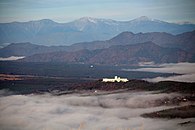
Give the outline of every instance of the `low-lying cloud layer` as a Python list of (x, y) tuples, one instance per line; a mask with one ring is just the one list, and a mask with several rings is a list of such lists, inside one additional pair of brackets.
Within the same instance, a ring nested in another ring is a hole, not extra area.
[(10, 61), (22, 59), (25, 57), (23, 56), (10, 56), (12, 57), (8, 57), (6, 58), (0, 57), (0, 61)]
[(165, 81), (173, 81), (188, 82), (195, 82), (195, 74), (186, 74), (184, 75), (175, 76), (165, 77), (161, 77), (151, 78), (147, 78), (143, 79), (146, 80), (150, 82), (154, 82)]
[(149, 79), (147, 78), (144, 80), (153, 81), (151, 82), (165, 81), (169, 80), (176, 81), (191, 82), (195, 82), (195, 63), (170, 63), (168, 64), (161, 64), (155, 65), (153, 64), (147, 65), (147, 67), (135, 69), (126, 69), (126, 71), (138, 71), (153, 72), (168, 73), (172, 73), (183, 74), (181, 75), (166, 77), (158, 77)]
[(177, 124), (189, 120), (183, 119), (158, 119), (144, 118), (140, 117), (140, 114), (156, 111), (168, 108), (171, 108), (167, 106), (159, 106), (154, 102), (157, 100), (164, 100), (162, 99), (167, 98), (171, 99), (179, 95), (177, 94), (154, 94), (146, 92), (135, 92), (133, 93), (124, 93), (96, 96), (65, 95), (59, 96), (51, 96), (50, 94), (38, 95), (18, 95), (4, 96), (0, 98), (0, 128), (8, 130), (74, 130), (78, 130), (80, 127), (80, 130), (107, 130), (105, 129), (113, 130), (117, 129), (124, 130), (130, 129), (139, 130), (185, 130), (194, 128), (190, 125), (186, 126), (181, 126)]

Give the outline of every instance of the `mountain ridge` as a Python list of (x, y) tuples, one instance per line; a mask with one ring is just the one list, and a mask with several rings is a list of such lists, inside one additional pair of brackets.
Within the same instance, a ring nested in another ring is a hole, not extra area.
[[(25, 43), (30, 45), (30, 46), (18, 43), (12, 44), (0, 49), (0, 57), (19, 56), (29, 56), (33, 54), (44, 53), (59, 51), (63, 51), (72, 52), (85, 49), (92, 50), (94, 50), (108, 48), (115, 45), (129, 45), (147, 42), (152, 42), (162, 47), (175, 48), (181, 49), (186, 51), (189, 53), (195, 54), (194, 49), (195, 51), (195, 31), (191, 31), (193, 32), (187, 32), (182, 34), (176, 35), (160, 32), (140, 33), (135, 34), (131, 32), (125, 32), (121, 33), (114, 37), (109, 40), (103, 41), (86, 42), (78, 43), (74, 44), (70, 46), (50, 46), (36, 45), (28, 43)], [(34, 47), (31, 46), (35, 45), (34, 46)]]
[(4, 57), (7, 58), (5, 57), (16, 56), (28, 56), (41, 53), (46, 53), (58, 51), (66, 51), (66, 46), (52, 46), (36, 45), (28, 42), (26, 43), (12, 43), (9, 45), (5, 47), (0, 49), (0, 57)]
[(20, 60), (18, 61), (27, 62), (57, 62), (76, 63), (93, 64), (114, 65), (126, 65), (139, 64), (139, 62), (146, 62), (163, 63), (167, 63), (188, 62), (194, 62), (195, 55), (191, 54), (179, 49), (167, 48), (161, 47), (152, 42), (144, 42), (146, 43), (142, 43), (131, 45), (120, 45), (112, 46), (108, 48), (104, 49), (92, 50), (82, 50), (74, 52), (57, 52), (33, 55)]
[(186, 51), (191, 53), (195, 53), (194, 51), (195, 47), (195, 30), (191, 32), (181, 33), (183, 34), (173, 35), (168, 33), (162, 32), (157, 32), (141, 33), (137, 33), (137, 34), (130, 32), (123, 32), (117, 35), (109, 40), (103, 41), (97, 41), (91, 42), (77, 43), (70, 46), (69, 45), (69, 50), (73, 50), (74, 51), (82, 49), (86, 49), (93, 50), (98, 49), (107, 48), (113, 45), (123, 45), (134, 44), (152, 41), (153, 42), (158, 45), (164, 47), (178, 48)]
[(107, 40), (113, 37), (122, 32), (126, 31), (130, 31), (134, 33), (138, 33), (140, 32), (144, 33), (149, 32), (165, 32), (173, 34), (178, 34), (190, 31), (195, 30), (195, 24), (180, 24), (170, 23), (154, 19), (148, 18), (144, 16), (136, 19), (131, 20), (127, 21), (117, 21), (109, 19), (102, 19), (87, 17), (82, 18), (75, 20), (71, 22), (63, 23), (58, 23), (54, 21), (47, 19), (33, 21), (25, 22), (0, 23), (0, 44), (9, 43), (24, 42), (28, 42), (35, 43), (41, 45), (70, 45), (74, 43), (83, 42), (88, 42), (100, 40)]

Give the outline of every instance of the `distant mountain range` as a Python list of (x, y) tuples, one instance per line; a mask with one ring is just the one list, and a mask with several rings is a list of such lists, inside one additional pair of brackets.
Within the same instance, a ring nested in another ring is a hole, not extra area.
[(14, 43), (0, 49), (0, 57), (21, 56), (30, 56), (36, 54), (42, 53), (57, 52), (62, 51), (71, 52), (88, 49), (89, 50), (93, 50), (109, 48), (109, 47), (119, 45), (129, 45), (147, 42), (152, 42), (160, 46), (160, 47), (177, 48), (185, 51), (192, 54), (195, 54), (195, 31), (191, 31), (193, 32), (188, 32), (181, 34), (177, 35), (173, 35), (171, 34), (158, 32), (144, 33), (139, 33), (135, 34), (130, 32), (125, 32), (121, 33), (113, 38), (109, 39), (111, 40), (101, 41), (87, 42), (77, 43), (70, 46), (49, 46), (37, 45), (29, 43)]
[(189, 53), (185, 51), (178, 49), (168, 48), (164, 48), (157, 45), (152, 42), (145, 42), (147, 43), (142, 43), (131, 45), (120, 45), (112, 46), (108, 48), (104, 49), (91, 50), (82, 50), (74, 52), (57, 52), (41, 54), (36, 54), (32, 56), (27, 57), (21, 60), (21, 61), (30, 62), (59, 62), (74, 63), (95, 64), (119, 65), (128, 65), (137, 64), (140, 62), (152, 62), (150, 61), (157, 63), (167, 63), (188, 62), (194, 62), (195, 60), (195, 55)]
[(70, 45), (74, 43), (83, 42), (87, 42), (99, 40), (106, 40), (111, 38), (122, 32), (127, 31), (135, 33), (143, 32), (141, 33), (152, 32), (164, 32), (172, 34), (180, 34), (186, 32), (195, 30), (195, 25), (187, 23), (183, 24), (170, 23), (158, 20), (148, 18), (148, 17), (143, 16), (136, 19), (128, 21), (118, 21), (106, 19), (100, 19), (85, 17), (79, 19), (68, 23), (57, 23), (51, 20), (46, 19), (37, 21), (23, 22), (0, 23), (0, 46), (9, 43), (15, 43), (28, 42), (35, 43), (41, 45)]
[(114, 45), (125, 45), (141, 43), (148, 42), (150, 41), (162, 47), (177, 48), (184, 50), (191, 53), (195, 53), (195, 30), (191, 32), (181, 33), (183, 34), (173, 35), (168, 33), (160, 32), (141, 33), (139, 33), (135, 34), (131, 32), (123, 32), (116, 36), (110, 39), (111, 40), (101, 41), (88, 42), (78, 43), (74, 44), (68, 47), (68, 50), (73, 51), (84, 49), (92, 50), (99, 49), (107, 48)]

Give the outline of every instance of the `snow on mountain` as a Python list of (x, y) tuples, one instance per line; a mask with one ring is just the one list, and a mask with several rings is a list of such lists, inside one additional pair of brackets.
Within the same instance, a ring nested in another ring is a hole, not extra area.
[(89, 17), (83, 17), (79, 19), (69, 23), (72, 24), (77, 28), (80, 30), (78, 31), (84, 31), (86, 27), (87, 28), (94, 28), (94, 30), (98, 28), (104, 29), (101, 27), (104, 26), (113, 26), (118, 25), (121, 23), (110, 19), (101, 19)]
[(90, 17), (83, 17), (81, 18), (77, 21), (88, 23), (89, 22), (97, 24), (95, 23), (97, 23), (97, 19)]
[(147, 21), (152, 22), (150, 21), (157, 22), (164, 22), (156, 19), (153, 19), (146, 16), (142, 16), (140, 17), (139, 17), (130, 21), (131, 22), (145, 22)]

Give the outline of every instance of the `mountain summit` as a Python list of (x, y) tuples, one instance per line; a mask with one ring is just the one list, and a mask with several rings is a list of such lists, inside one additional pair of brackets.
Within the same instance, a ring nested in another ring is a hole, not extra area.
[(152, 19), (146, 16), (143, 16), (139, 17), (133, 20), (138, 21), (152, 21)]
[(75, 21), (82, 22), (86, 22), (97, 23), (98, 19), (90, 17), (83, 17)]

